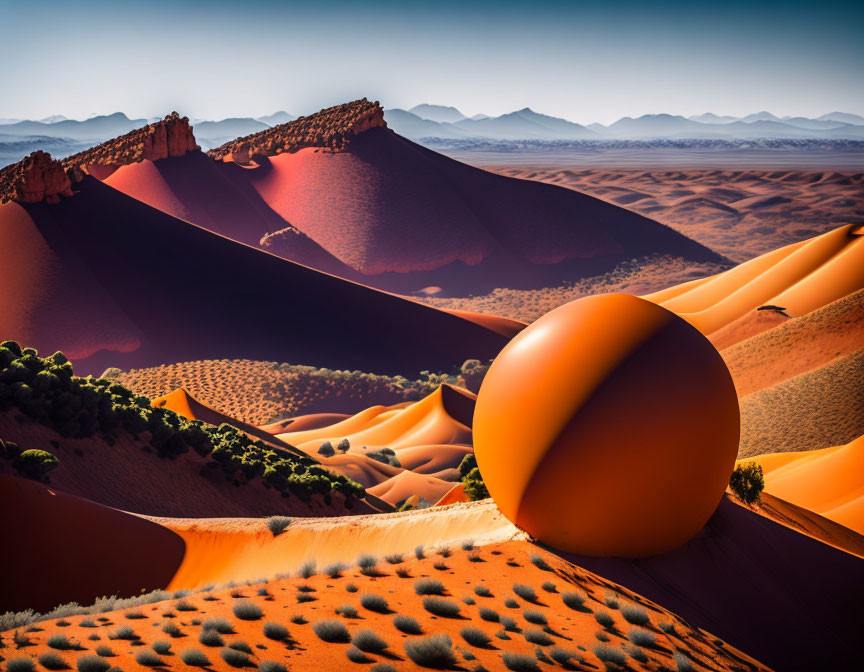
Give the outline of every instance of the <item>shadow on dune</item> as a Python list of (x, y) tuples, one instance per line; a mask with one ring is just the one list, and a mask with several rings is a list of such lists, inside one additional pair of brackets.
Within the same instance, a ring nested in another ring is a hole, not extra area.
[(864, 623), (864, 560), (792, 530), (748, 510), (724, 498), (715, 514), (699, 535), (672, 553), (640, 560), (588, 557), (554, 551), (561, 557), (647, 597), (697, 626), (705, 629), (778, 671), (856, 669), (860, 663), (859, 642)]

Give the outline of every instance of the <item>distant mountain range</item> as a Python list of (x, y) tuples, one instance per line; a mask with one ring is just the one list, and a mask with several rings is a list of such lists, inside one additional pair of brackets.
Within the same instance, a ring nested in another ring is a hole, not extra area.
[[(526, 108), (498, 116), (479, 114), (469, 117), (455, 107), (422, 103), (408, 110), (396, 108), (385, 110), (385, 119), (393, 130), (408, 139), (564, 141), (619, 140), (745, 140), (768, 139), (799, 140), (864, 140), (864, 116), (844, 112), (831, 112), (815, 118), (782, 117), (763, 111), (742, 117), (722, 116), (710, 113), (688, 117), (666, 114), (644, 115), (636, 118), (624, 117), (609, 125), (595, 123), (583, 125), (565, 119), (542, 114)], [(110, 138), (119, 136), (153, 121), (149, 119), (132, 119), (120, 112), (92, 117), (83, 120), (74, 120), (56, 114), (39, 120), (23, 120), (0, 118), (0, 166), (13, 162), (37, 149), (47, 149), (59, 157), (71, 154)], [(229, 118), (220, 120), (193, 120), (196, 139), (204, 150), (210, 149), (238, 137), (252, 134), (295, 119), (294, 115), (283, 110), (266, 116)]]

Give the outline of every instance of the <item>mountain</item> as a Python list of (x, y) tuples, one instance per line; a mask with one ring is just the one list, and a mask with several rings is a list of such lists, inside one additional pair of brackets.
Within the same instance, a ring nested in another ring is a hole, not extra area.
[(422, 118), (410, 112), (397, 108), (384, 110), (384, 118), (389, 127), (404, 137), (415, 139), (420, 139), (426, 137), (449, 138), (461, 138), (466, 136), (465, 132), (457, 126), (447, 123), (441, 123)]
[(490, 118), (490, 115), (482, 114), (481, 112), (470, 117), (471, 120), (473, 120), (477, 121)]
[(618, 261), (660, 252), (693, 260), (720, 259), (716, 254), (658, 223), (598, 199), (552, 185), (500, 176), (460, 163), (411, 142), (388, 129), (381, 108), (364, 100), (333, 108), (233, 142), (209, 152), (209, 157), (193, 150), (175, 158), (95, 170), (108, 185), (169, 214), (250, 245), (263, 245), (267, 250), (306, 265), (389, 291), (462, 295), (498, 287), (538, 287), (614, 266)]
[(711, 113), (705, 113), (700, 115), (696, 115), (688, 117), (689, 120), (707, 124), (724, 124), (737, 121), (738, 117), (728, 116), (721, 116)]
[(421, 118), (441, 123), (454, 123), (466, 119), (464, 114), (454, 107), (426, 104), (420, 104), (407, 111)]
[(62, 115), (52, 115), (41, 119), (37, 121), (44, 123), (50, 124), (68, 120), (68, 118)]
[(206, 121), (195, 124), (196, 134), (199, 139), (223, 141), (227, 139), (258, 132), (269, 128), (270, 124), (251, 118), (228, 118), (218, 121)]
[(455, 124), (469, 136), (502, 139), (589, 139), (598, 137), (596, 133), (580, 125), (563, 119), (537, 113), (529, 108), (496, 117), (477, 120), (465, 119)]
[(769, 112), (765, 111), (754, 113), (746, 116), (739, 119), (739, 121), (746, 123), (757, 121), (774, 121), (778, 122), (782, 120), (775, 115)]
[(284, 111), (278, 111), (272, 114), (257, 118), (256, 120), (270, 126), (274, 126), (280, 124), (296, 119), (296, 116), (290, 114)]
[(689, 120), (681, 116), (665, 114), (648, 114), (637, 118), (625, 117), (608, 126), (604, 135), (619, 138), (675, 137), (690, 133), (692, 137), (701, 137), (706, 132), (710, 134), (714, 132), (712, 126)]
[(829, 121), (833, 121), (855, 125), (864, 125), (864, 119), (861, 115), (839, 112), (831, 112), (817, 118), (817, 120)]
[(83, 121), (71, 120), (66, 120), (49, 123), (37, 121), (22, 121), (11, 124), (0, 125), (0, 134), (19, 135), (38, 135), (52, 137), (60, 137), (78, 140), (94, 140), (98, 141), (124, 134), (136, 128), (146, 125), (146, 119), (129, 119), (125, 114), (118, 112), (113, 114), (104, 116), (97, 116)]

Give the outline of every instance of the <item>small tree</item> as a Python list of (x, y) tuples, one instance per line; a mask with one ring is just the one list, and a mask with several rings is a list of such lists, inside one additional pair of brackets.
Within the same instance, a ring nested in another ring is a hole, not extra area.
[(760, 495), (764, 488), (764, 479), (762, 467), (757, 463), (753, 462), (749, 462), (736, 466), (732, 474), (730, 480), (730, 487), (736, 496), (746, 504), (751, 505), (760, 500)]
[(46, 451), (34, 449), (22, 451), (14, 461), (13, 465), (19, 473), (28, 478), (39, 481), (47, 480), (47, 474), (58, 466), (59, 460), (52, 454)]
[(318, 450), (318, 454), (319, 454), (325, 457), (331, 457), (335, 455), (335, 451), (331, 443), (329, 441), (322, 443)]
[(339, 452), (346, 453), (350, 448), (350, 443), (347, 438), (342, 440), (338, 443), (336, 448)]

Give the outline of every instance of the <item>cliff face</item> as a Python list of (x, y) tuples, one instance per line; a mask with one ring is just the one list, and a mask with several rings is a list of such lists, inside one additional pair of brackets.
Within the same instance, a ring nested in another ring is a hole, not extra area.
[(0, 204), (12, 200), (24, 203), (36, 203), (43, 202), (54, 203), (59, 202), (61, 196), (72, 196), (71, 183), (61, 163), (52, 159), (49, 153), (37, 150), (24, 159), (0, 170)]
[(162, 120), (135, 130), (72, 156), (64, 160), (64, 166), (78, 178), (78, 171), (99, 176), (100, 171), (111, 171), (121, 166), (145, 160), (155, 161), (163, 158), (182, 156), (188, 152), (198, 150), (192, 129), (187, 118), (173, 112)]
[(360, 100), (324, 109), (317, 113), (232, 141), (210, 151), (208, 155), (215, 159), (245, 163), (255, 153), (271, 156), (285, 152), (295, 152), (308, 146), (336, 151), (343, 150), (352, 137), (372, 128), (387, 126), (383, 116), (383, 110), (377, 102), (371, 102), (364, 98)]

